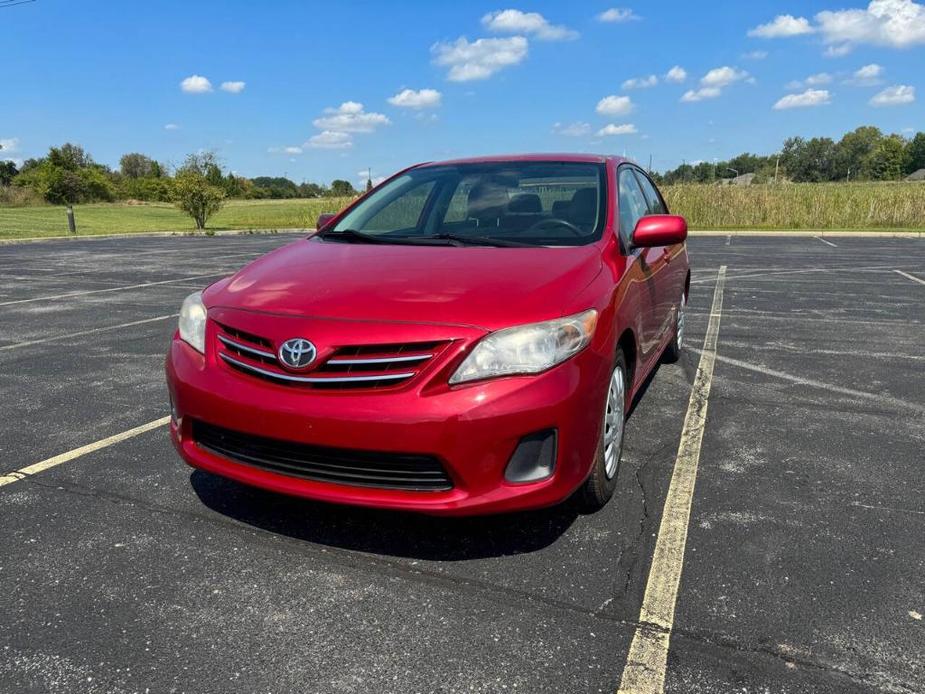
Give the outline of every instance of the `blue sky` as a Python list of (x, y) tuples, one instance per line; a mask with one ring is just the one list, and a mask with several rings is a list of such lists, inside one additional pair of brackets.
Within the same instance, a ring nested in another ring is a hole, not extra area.
[(7, 58), (0, 91), (0, 156), (22, 159), (44, 153), (48, 146), (70, 141), (84, 145), (98, 161), (115, 166), (121, 153), (137, 150), (174, 165), (192, 150), (215, 149), (228, 168), (249, 176), (286, 174), (295, 180), (357, 179), (368, 166), (377, 178), (414, 162), (486, 153), (533, 151), (588, 151), (625, 153), (660, 170), (688, 162), (775, 150), (788, 135), (837, 135), (865, 123), (893, 132), (925, 131), (925, 5), (912, 0), (751, 2), (523, 2), (379, 2), (209, 1), (108, 2), (101, 0), (38, 0), (0, 10), (0, 30)]

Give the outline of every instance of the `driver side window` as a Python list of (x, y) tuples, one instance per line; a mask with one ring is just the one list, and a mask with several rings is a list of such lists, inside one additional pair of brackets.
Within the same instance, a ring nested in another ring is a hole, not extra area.
[(619, 170), (618, 183), (618, 200), (620, 227), (619, 231), (621, 239), (627, 247), (630, 243), (636, 224), (640, 218), (648, 214), (648, 204), (640, 187), (638, 181), (631, 168), (625, 167)]

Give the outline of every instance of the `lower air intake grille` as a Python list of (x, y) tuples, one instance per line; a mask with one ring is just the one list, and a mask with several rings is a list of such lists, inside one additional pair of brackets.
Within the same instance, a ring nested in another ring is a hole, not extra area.
[(251, 435), (226, 429), (197, 420), (193, 424), (193, 438), (201, 448), (235, 461), (281, 474), (317, 481), (357, 486), (416, 491), (444, 491), (452, 489), (452, 483), (439, 461), (435, 457), (415, 454), (385, 453), (315, 446)]

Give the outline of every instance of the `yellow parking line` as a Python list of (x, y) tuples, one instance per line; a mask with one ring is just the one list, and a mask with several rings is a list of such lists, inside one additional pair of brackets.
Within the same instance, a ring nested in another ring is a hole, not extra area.
[(664, 690), (666, 664), (679, 584), (682, 572), (688, 527), (716, 355), (727, 266), (720, 266), (702, 354), (693, 385), (675, 464), (663, 511), (639, 618), (639, 623), (632, 640), (617, 694), (661, 694)]
[(0, 477), (0, 487), (7, 485), (82, 456), (102, 449), (165, 425), (169, 422), (170, 417), (166, 416), (128, 430), (30, 465)]

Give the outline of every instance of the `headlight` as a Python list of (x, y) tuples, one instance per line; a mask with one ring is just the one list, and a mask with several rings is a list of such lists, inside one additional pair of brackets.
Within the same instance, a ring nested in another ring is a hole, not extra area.
[(482, 339), (464, 361), (450, 379), (450, 384), (454, 384), (506, 375), (539, 373), (568, 359), (588, 345), (594, 332), (598, 317), (597, 311), (592, 309), (569, 317), (497, 331)]
[(204, 353), (205, 343), (206, 309), (201, 299), (202, 291), (190, 295), (183, 301), (179, 318), (179, 330), (180, 338), (202, 353)]

